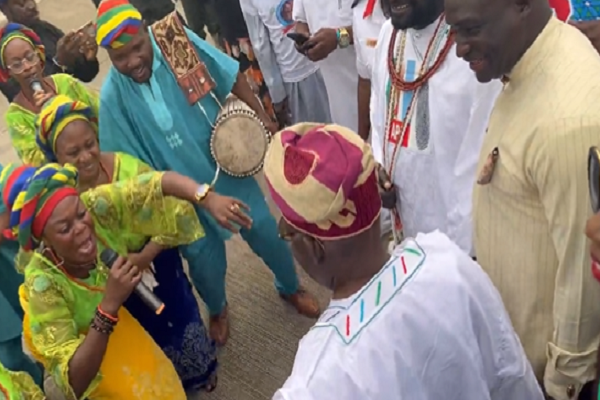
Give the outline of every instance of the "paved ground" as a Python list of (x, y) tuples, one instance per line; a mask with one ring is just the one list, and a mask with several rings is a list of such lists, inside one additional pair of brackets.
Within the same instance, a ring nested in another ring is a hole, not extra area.
[[(221, 365), (218, 388), (215, 392), (192, 397), (213, 400), (259, 400), (270, 399), (275, 390), (282, 384), (290, 371), (298, 341), (311, 325), (312, 321), (298, 315), (292, 309), (281, 302), (272, 286), (272, 275), (262, 263), (239, 238), (233, 238), (227, 245), (229, 264), (227, 287), (232, 328), (231, 338), (227, 346), (221, 351), (220, 358)], [(94, 17), (94, 10), (91, 0), (43, 0), (40, 6), (41, 16), (66, 31), (77, 28)], [(17, 160), (2, 120), (0, 127), (0, 162), (4, 164)], [(109, 66), (106, 54), (100, 49), (101, 73), (90, 86), (98, 90)], [(312, 293), (317, 293), (322, 304), (326, 302), (329, 295), (303, 276), (303, 283)], [(0, 110), (3, 114), (6, 110), (7, 104), (5, 99), (0, 99)]]

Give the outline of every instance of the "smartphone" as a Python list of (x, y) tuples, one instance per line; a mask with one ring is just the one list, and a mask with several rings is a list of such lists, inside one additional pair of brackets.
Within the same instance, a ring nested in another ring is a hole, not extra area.
[(292, 33), (287, 33), (287, 37), (293, 40), (297, 45), (301, 47), (302, 46), (308, 41), (308, 37), (299, 33), (291, 32)]
[(94, 22), (95, 21), (89, 21), (78, 29), (77, 31), (85, 34), (93, 38), (95, 38), (96, 34), (96, 26)]
[(596, 147), (591, 147), (589, 151), (588, 162), (588, 180), (590, 200), (592, 208), (594, 215), (600, 211), (600, 149)]

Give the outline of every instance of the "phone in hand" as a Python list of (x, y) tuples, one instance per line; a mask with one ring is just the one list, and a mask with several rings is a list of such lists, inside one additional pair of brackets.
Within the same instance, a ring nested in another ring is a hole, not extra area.
[(287, 37), (293, 40), (297, 45), (297, 46), (301, 47), (307, 42), (309, 38), (305, 35), (293, 32), (289, 32), (291, 33), (287, 33)]
[(592, 208), (594, 215), (600, 211), (600, 149), (594, 146), (589, 149), (588, 162), (588, 180), (590, 200)]
[(85, 34), (92, 38), (95, 38), (96, 34), (96, 26), (94, 22), (95, 21), (89, 21), (78, 29), (77, 32), (80, 32)]

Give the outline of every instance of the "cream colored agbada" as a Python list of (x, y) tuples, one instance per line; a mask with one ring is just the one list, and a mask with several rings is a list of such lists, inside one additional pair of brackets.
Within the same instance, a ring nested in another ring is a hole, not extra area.
[(587, 181), (587, 154), (590, 146), (600, 144), (600, 58), (588, 40), (574, 28), (553, 18), (515, 67), (493, 110), (478, 166), (480, 172), (489, 154), (496, 146), (500, 154), (490, 184), (475, 186), (474, 197), (475, 247), (478, 260), (500, 291), (515, 328), (539, 379), (543, 379), (548, 394), (557, 400), (575, 399), (583, 384), (595, 378), (596, 359), (600, 330), (600, 285), (592, 279), (588, 247), (584, 233), (585, 222), (591, 214)]

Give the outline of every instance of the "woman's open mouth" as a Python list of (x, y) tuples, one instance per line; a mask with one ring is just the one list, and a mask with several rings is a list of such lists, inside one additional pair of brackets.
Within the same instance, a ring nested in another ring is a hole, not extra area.
[(78, 249), (78, 252), (83, 256), (95, 257), (95, 256), (97, 252), (97, 247), (96, 242), (91, 234), (85, 241), (81, 243)]

